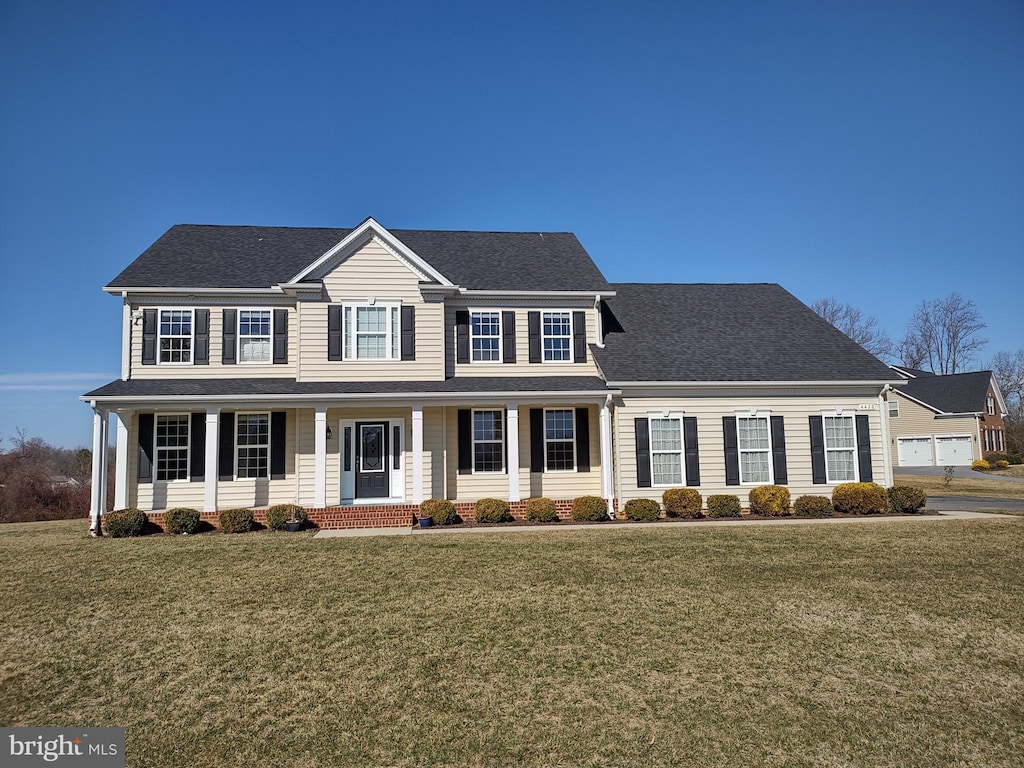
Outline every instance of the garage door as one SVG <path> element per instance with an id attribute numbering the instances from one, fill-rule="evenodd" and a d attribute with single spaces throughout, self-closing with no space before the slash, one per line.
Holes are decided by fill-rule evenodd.
<path id="1" fill-rule="evenodd" d="M 929 466 L 933 465 L 932 440 L 928 437 L 922 438 L 898 438 L 898 461 L 900 466 Z"/>
<path id="2" fill-rule="evenodd" d="M 959 466 L 970 465 L 972 461 L 972 444 L 970 436 L 947 436 L 936 438 L 936 461 L 939 466 Z"/>

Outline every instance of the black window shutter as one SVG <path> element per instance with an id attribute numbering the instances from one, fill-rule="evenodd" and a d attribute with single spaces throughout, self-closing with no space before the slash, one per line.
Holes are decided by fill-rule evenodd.
<path id="1" fill-rule="evenodd" d="M 639 488 L 646 488 L 652 486 L 651 471 L 651 462 L 649 432 L 649 423 L 646 417 L 638 417 L 634 419 L 637 486 Z"/>
<path id="2" fill-rule="evenodd" d="M 775 484 L 788 484 L 788 475 L 785 440 L 784 417 L 780 416 L 771 416 L 770 421 L 774 480 Z"/>
<path id="3" fill-rule="evenodd" d="M 190 434 L 190 480 L 195 481 L 201 481 L 205 479 L 205 449 L 206 415 L 202 412 L 191 413 Z"/>
<path id="4" fill-rule="evenodd" d="M 456 354 L 457 363 L 470 363 L 470 347 L 469 328 L 470 320 L 468 310 L 458 310 L 455 312 L 456 334 Z"/>
<path id="5" fill-rule="evenodd" d="M 236 323 L 237 313 L 235 309 L 224 309 L 222 315 L 223 324 L 222 335 L 223 344 L 222 351 L 222 364 L 236 364 L 237 360 L 236 348 L 237 332 L 237 325 Z"/>
<path id="6" fill-rule="evenodd" d="M 725 475 L 726 485 L 740 485 L 738 445 L 736 417 L 723 417 L 723 430 L 725 461 Z"/>
<path id="7" fill-rule="evenodd" d="M 234 445 L 235 415 L 232 411 L 220 414 L 219 434 L 218 475 L 220 480 L 234 480 Z"/>
<path id="8" fill-rule="evenodd" d="M 543 472 L 544 468 L 544 411 L 540 408 L 532 408 L 530 412 L 531 472 L 538 473 Z"/>
<path id="9" fill-rule="evenodd" d="M 143 315 L 142 365 L 152 365 L 156 364 L 157 326 L 157 311 L 154 309 L 144 309 Z"/>
<path id="10" fill-rule="evenodd" d="M 338 361 L 342 360 L 342 307 L 338 305 L 332 305 L 328 307 L 328 361 Z"/>
<path id="11" fill-rule="evenodd" d="M 401 306 L 401 361 L 415 361 L 415 307 L 411 306 Z"/>
<path id="12" fill-rule="evenodd" d="M 288 309 L 275 309 L 273 316 L 273 364 L 286 364 L 288 361 Z"/>
<path id="13" fill-rule="evenodd" d="M 154 423 L 154 413 L 144 413 L 138 415 L 138 467 L 137 478 L 139 482 L 149 483 L 153 482 Z"/>
<path id="14" fill-rule="evenodd" d="M 285 451 L 287 430 L 286 425 L 286 412 L 282 411 L 271 412 L 270 429 L 270 479 L 277 480 L 285 479 Z"/>
<path id="15" fill-rule="evenodd" d="M 540 319 L 540 312 L 534 311 L 528 312 L 529 363 L 542 363 L 541 317 Z"/>
<path id="16" fill-rule="evenodd" d="M 700 486 L 699 455 L 697 432 L 697 417 L 683 417 L 683 423 L 684 455 L 685 459 L 686 481 L 687 486 Z"/>
<path id="17" fill-rule="evenodd" d="M 812 483 L 817 484 L 823 484 L 827 483 L 823 427 L 823 421 L 821 416 L 811 415 L 809 419 L 810 441 L 812 465 Z"/>
<path id="18" fill-rule="evenodd" d="M 472 413 L 470 409 L 458 409 L 458 474 L 471 474 L 473 467 L 472 426 Z"/>
<path id="19" fill-rule="evenodd" d="M 575 432 L 576 464 L 578 472 L 589 472 L 591 468 L 590 459 L 589 408 L 582 408 L 576 408 L 575 415 Z"/>
<path id="20" fill-rule="evenodd" d="M 193 357 L 193 364 L 198 365 L 209 365 L 209 349 L 210 309 L 197 309 L 194 311 L 195 321 L 195 345 Z"/>
<path id="21" fill-rule="evenodd" d="M 515 316 L 514 311 L 503 311 L 501 316 L 502 328 L 503 363 L 516 363 Z"/>
<path id="22" fill-rule="evenodd" d="M 581 311 L 575 311 L 572 313 L 573 323 L 573 337 L 574 359 L 574 363 L 581 363 L 586 362 L 586 329 L 585 312 Z"/>
<path id="23" fill-rule="evenodd" d="M 860 482 L 872 482 L 873 478 L 869 421 L 868 415 L 855 415 L 855 422 Z"/>

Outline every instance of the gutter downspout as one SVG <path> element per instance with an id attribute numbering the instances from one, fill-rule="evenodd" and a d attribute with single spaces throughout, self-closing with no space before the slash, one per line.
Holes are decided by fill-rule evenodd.
<path id="1" fill-rule="evenodd" d="M 892 388 L 887 384 L 883 386 L 878 398 L 880 413 L 881 435 L 884 448 L 883 455 L 883 468 L 885 483 L 885 487 L 891 487 L 893 483 L 892 458 L 892 447 L 890 443 L 888 424 L 889 417 L 887 405 L 886 395 Z"/>

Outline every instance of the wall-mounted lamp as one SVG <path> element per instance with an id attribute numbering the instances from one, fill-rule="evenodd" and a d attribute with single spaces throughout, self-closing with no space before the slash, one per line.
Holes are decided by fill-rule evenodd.
<path id="1" fill-rule="evenodd" d="M 333 432 L 329 424 L 326 427 L 326 439 L 330 440 L 333 436 Z"/>

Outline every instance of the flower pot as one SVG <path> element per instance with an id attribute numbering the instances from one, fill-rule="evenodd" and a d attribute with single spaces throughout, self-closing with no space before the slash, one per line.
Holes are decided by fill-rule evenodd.
<path id="1" fill-rule="evenodd" d="M 296 532 L 300 530 L 302 523 L 298 521 L 285 521 L 285 530 L 288 532 Z"/>
<path id="2" fill-rule="evenodd" d="M 432 517 L 418 517 L 420 528 L 427 528 L 432 526 Z"/>

